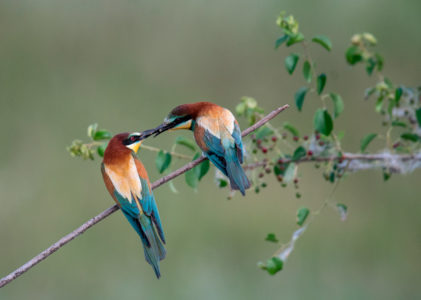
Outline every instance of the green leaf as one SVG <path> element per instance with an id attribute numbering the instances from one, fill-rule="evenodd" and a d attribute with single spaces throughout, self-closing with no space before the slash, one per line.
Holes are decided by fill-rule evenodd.
<path id="1" fill-rule="evenodd" d="M 264 138 L 273 134 L 274 133 L 273 130 L 266 126 L 261 126 L 256 132 L 256 139 L 260 139 L 260 140 Z"/>
<path id="2" fill-rule="evenodd" d="M 191 169 L 185 173 L 185 180 L 188 185 L 193 188 L 196 189 L 198 185 L 199 180 L 197 174 L 197 173 L 194 169 Z"/>
<path id="3" fill-rule="evenodd" d="M 340 95 L 335 93 L 330 93 L 329 95 L 333 102 L 334 106 L 334 112 L 333 116 L 335 119 L 343 112 L 344 108 L 344 103 Z"/>
<path id="4" fill-rule="evenodd" d="M 326 109 L 323 109 L 319 108 L 318 110 L 317 108 L 314 118 L 314 128 L 319 132 L 327 136 L 329 136 L 333 129 L 333 121 L 330 115 Z"/>
<path id="5" fill-rule="evenodd" d="M 302 226 L 307 218 L 310 212 L 308 208 L 305 207 L 301 207 L 297 212 L 297 224 L 300 226 Z"/>
<path id="6" fill-rule="evenodd" d="M 381 112 L 383 105 L 383 100 L 384 100 L 383 96 L 380 96 L 377 100 L 375 107 L 375 110 L 377 113 Z"/>
<path id="7" fill-rule="evenodd" d="M 302 42 L 304 39 L 304 35 L 302 33 L 298 32 L 298 33 L 294 35 L 290 35 L 288 40 L 286 44 L 287 47 L 292 46 L 294 44 Z"/>
<path id="8" fill-rule="evenodd" d="M 266 238 L 264 239 L 267 241 L 274 242 L 274 243 L 278 242 L 278 239 L 277 239 L 275 234 L 273 233 L 268 233 Z"/>
<path id="9" fill-rule="evenodd" d="M 391 125 L 395 127 L 399 127 L 406 128 L 407 126 L 408 125 L 404 122 L 400 121 L 393 121 L 392 120 Z"/>
<path id="10" fill-rule="evenodd" d="M 283 128 L 288 131 L 294 136 L 295 136 L 299 137 L 300 135 L 298 130 L 290 123 L 286 121 L 283 124 Z"/>
<path id="11" fill-rule="evenodd" d="M 292 159 L 294 161 L 295 161 L 299 160 L 307 155 L 307 151 L 306 150 L 303 146 L 299 146 L 294 152 Z"/>
<path id="12" fill-rule="evenodd" d="M 304 78 L 308 83 L 310 83 L 312 79 L 311 65 L 309 61 L 307 60 L 306 60 L 303 65 L 303 70 L 302 70 Z"/>
<path id="13" fill-rule="evenodd" d="M 292 181 L 293 180 L 295 176 L 295 172 L 296 164 L 294 163 L 289 163 L 285 170 L 283 180 L 284 183 L 288 183 Z"/>
<path id="14" fill-rule="evenodd" d="M 322 35 L 318 35 L 314 37 L 313 37 L 312 41 L 319 44 L 323 47 L 328 51 L 330 51 L 332 47 L 332 44 L 330 40 L 327 36 Z"/>
<path id="15" fill-rule="evenodd" d="M 383 170 L 383 179 L 384 181 L 388 181 L 390 178 L 391 177 L 391 173 L 390 172 L 385 170 L 384 172 Z"/>
<path id="16" fill-rule="evenodd" d="M 288 35 L 284 35 L 282 36 L 275 41 L 275 49 L 279 48 L 288 38 Z"/>
<path id="17" fill-rule="evenodd" d="M 414 142 L 420 141 L 421 139 L 421 137 L 414 133 L 406 132 L 408 133 L 403 133 L 401 136 L 402 139 Z"/>
<path id="18" fill-rule="evenodd" d="M 382 71 L 384 64 L 384 60 L 382 56 L 380 54 L 376 53 L 375 56 L 377 64 L 377 69 L 378 71 Z"/>
<path id="19" fill-rule="evenodd" d="M 157 155 L 156 160 L 155 158 L 155 163 L 159 173 L 162 174 L 169 166 L 171 162 L 172 158 L 171 154 L 162 150 L 160 150 Z"/>
<path id="20" fill-rule="evenodd" d="M 100 157 L 104 157 L 105 150 L 107 146 L 107 143 L 105 143 L 100 145 L 99 145 L 97 149 L 97 152 Z"/>
<path id="21" fill-rule="evenodd" d="M 273 275 L 280 271 L 283 267 L 283 263 L 282 260 L 277 257 L 273 257 L 267 261 L 265 268 L 269 274 Z"/>
<path id="22" fill-rule="evenodd" d="M 361 152 L 364 152 L 369 144 L 377 137 L 377 134 L 373 133 L 369 134 L 368 134 L 361 140 L 360 147 Z"/>
<path id="23" fill-rule="evenodd" d="M 366 62 L 366 71 L 368 75 L 372 75 L 372 73 L 376 65 L 376 61 L 372 58 L 369 58 Z"/>
<path id="24" fill-rule="evenodd" d="M 418 124 L 419 127 L 421 127 L 421 108 L 418 108 L 415 112 L 416 117 Z"/>
<path id="25" fill-rule="evenodd" d="M 323 73 L 321 74 L 317 77 L 317 91 L 319 95 L 323 92 L 326 82 L 326 78 L 327 79 L 325 74 Z"/>
<path id="26" fill-rule="evenodd" d="M 228 181 L 224 179 L 219 178 L 218 181 L 218 187 L 221 188 L 226 187 L 228 185 Z"/>
<path id="27" fill-rule="evenodd" d="M 294 72 L 296 66 L 299 59 L 299 54 L 293 53 L 291 54 L 285 58 L 285 65 L 286 69 L 290 75 Z"/>
<path id="28" fill-rule="evenodd" d="M 190 139 L 186 138 L 182 136 L 178 136 L 175 141 L 176 144 L 184 146 L 188 148 L 193 151 L 196 151 L 196 147 L 194 142 Z"/>
<path id="29" fill-rule="evenodd" d="M 172 193 L 173 192 L 174 194 L 178 194 L 178 190 L 176 188 L 174 184 L 174 180 L 173 182 L 172 180 L 168 182 L 169 187 Z"/>
<path id="30" fill-rule="evenodd" d="M 302 109 L 302 107 L 304 102 L 305 96 L 308 90 L 308 87 L 302 87 L 298 89 L 298 90 L 295 94 L 295 102 L 298 109 L 300 112 Z"/>
<path id="31" fill-rule="evenodd" d="M 241 101 L 245 104 L 247 108 L 253 108 L 251 109 L 257 108 L 257 102 L 254 98 L 245 96 L 241 98 Z"/>
<path id="32" fill-rule="evenodd" d="M 94 135 L 97 130 L 98 126 L 98 124 L 96 123 L 89 125 L 87 131 L 87 133 L 88 137 L 93 138 Z"/>
<path id="33" fill-rule="evenodd" d="M 372 95 L 376 92 L 376 88 L 372 87 L 371 88 L 367 88 L 365 91 L 365 95 L 364 96 L 365 100 L 369 99 L 371 95 Z"/>
<path id="34" fill-rule="evenodd" d="M 208 172 L 210 168 L 210 164 L 209 160 L 206 160 L 202 162 L 202 163 L 197 166 L 198 168 L 198 180 L 200 181 Z"/>
<path id="35" fill-rule="evenodd" d="M 377 40 L 374 36 L 373 34 L 366 32 L 362 34 L 363 39 L 367 42 L 370 44 L 368 45 L 375 46 L 377 44 Z"/>
<path id="36" fill-rule="evenodd" d="M 391 80 L 389 78 L 385 77 L 384 79 L 384 83 L 386 84 L 389 89 L 393 89 L 393 84 Z"/>
<path id="37" fill-rule="evenodd" d="M 277 175 L 281 175 L 283 178 L 283 182 L 286 183 L 287 183 L 293 180 L 295 174 L 295 170 L 296 164 L 291 162 L 290 163 L 286 163 L 281 165 L 276 164 L 274 167 L 274 174 Z"/>
<path id="38" fill-rule="evenodd" d="M 235 110 L 237 115 L 240 116 L 244 115 L 244 114 L 246 110 L 246 104 L 245 102 L 241 102 L 236 106 Z"/>
<path id="39" fill-rule="evenodd" d="M 99 140 L 110 139 L 112 137 L 111 133 L 105 130 L 100 130 L 95 132 L 93 138 L 95 141 Z"/>
<path id="40" fill-rule="evenodd" d="M 336 206 L 341 217 L 341 221 L 345 221 L 347 217 L 347 211 L 348 209 L 346 205 L 341 203 L 337 203 Z"/>
<path id="41" fill-rule="evenodd" d="M 400 100 L 403 93 L 403 89 L 401 87 L 397 87 L 399 88 L 396 88 L 395 93 L 395 99 L 394 99 L 396 104 L 398 104 Z"/>
<path id="42" fill-rule="evenodd" d="M 347 62 L 351 65 L 354 65 L 359 62 L 363 60 L 361 49 L 360 51 L 359 47 L 353 45 L 348 48 L 345 55 L 346 57 Z"/>
<path id="43" fill-rule="evenodd" d="M 341 131 L 339 132 L 338 132 L 336 137 L 338 141 L 341 141 L 345 135 L 345 131 Z"/>
<path id="44" fill-rule="evenodd" d="M 210 168 L 210 165 L 209 160 L 206 160 L 201 163 L 188 171 L 185 174 L 185 178 L 186 182 L 189 186 L 193 188 L 197 188 L 199 182 L 208 172 Z M 200 157 L 200 153 L 196 153 L 192 160 L 194 160 L 198 159 Z M 222 187 L 220 182 L 218 186 Z"/>

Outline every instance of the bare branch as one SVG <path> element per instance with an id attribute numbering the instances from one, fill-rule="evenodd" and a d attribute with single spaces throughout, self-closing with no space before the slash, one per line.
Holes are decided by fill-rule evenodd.
<path id="1" fill-rule="evenodd" d="M 409 173 L 416 169 L 421 168 L 421 153 L 407 154 L 396 154 L 385 152 L 384 153 L 368 154 L 364 154 L 344 153 L 340 156 L 336 155 L 322 156 L 307 156 L 296 160 L 290 159 L 285 159 L 281 162 L 285 164 L 293 162 L 297 164 L 307 162 L 322 162 L 335 161 L 340 162 L 342 166 L 348 165 L 347 170 L 352 172 L 360 170 L 385 168 L 394 173 L 403 173 L 401 174 Z M 244 169 L 249 170 L 255 169 L 260 167 L 265 168 L 269 165 L 273 165 L 274 164 L 266 159 L 266 160 L 256 162 L 244 166 Z"/>
<path id="2" fill-rule="evenodd" d="M 119 209 L 117 205 L 114 205 L 86 222 L 78 228 L 62 238 L 57 242 L 49 247 L 20 267 L 0 280 L 0 288 L 12 281 L 55 252 L 72 240 L 83 233 L 87 230 Z M 152 184 L 152 190 L 180 175 L 196 166 L 206 159 L 204 156 L 191 162 L 171 173 L 159 179 Z M 256 123 L 242 132 L 243 137 L 249 134 L 269 121 L 279 114 L 281 112 L 289 107 L 289 105 L 284 105 L 274 110 Z"/>

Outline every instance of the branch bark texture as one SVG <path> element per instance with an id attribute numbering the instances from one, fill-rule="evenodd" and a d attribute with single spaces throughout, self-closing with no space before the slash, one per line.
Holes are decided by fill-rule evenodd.
<path id="1" fill-rule="evenodd" d="M 0 288 L 6 285 L 17 278 L 21 275 L 26 272 L 34 266 L 42 261 L 81 234 L 119 209 L 117 205 L 113 205 L 113 206 L 105 210 L 96 216 L 92 218 L 70 233 L 63 237 L 58 241 L 43 251 L 20 267 L 8 275 L 0 279 Z M 187 164 L 173 172 L 159 179 L 152 184 L 152 189 L 154 189 L 169 181 L 191 169 L 205 160 L 207 159 L 203 156 Z M 263 125 L 275 117 L 281 112 L 288 108 L 290 105 L 284 105 L 274 110 L 253 125 L 242 132 L 243 137 L 249 134 Z"/>

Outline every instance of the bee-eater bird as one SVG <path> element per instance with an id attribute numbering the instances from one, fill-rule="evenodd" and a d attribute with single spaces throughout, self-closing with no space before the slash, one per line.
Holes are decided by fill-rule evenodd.
<path id="1" fill-rule="evenodd" d="M 101 170 L 106 187 L 114 200 L 121 209 L 123 213 L 137 233 L 139 235 L 143 245 L 146 260 L 153 268 L 158 279 L 160 276 L 160 272 L 159 261 L 165 258 L 166 252 L 163 243 L 165 244 L 165 239 L 157 207 L 147 173 L 142 163 L 136 156 L 136 154 L 143 139 L 142 133 L 122 133 L 114 136 L 109 142 L 104 154 Z"/>
<path id="2" fill-rule="evenodd" d="M 199 102 L 195 103 L 180 105 L 173 109 L 161 125 L 154 129 L 145 131 L 145 137 L 153 134 L 157 135 L 167 130 L 189 129 L 193 131 L 196 142 L 209 160 L 225 175 L 229 178 L 232 189 L 239 190 L 245 196 L 245 190 L 250 187 L 250 183 L 242 167 L 244 151 L 241 135 L 241 131 L 238 123 L 233 115 L 229 110 L 210 102 Z"/>

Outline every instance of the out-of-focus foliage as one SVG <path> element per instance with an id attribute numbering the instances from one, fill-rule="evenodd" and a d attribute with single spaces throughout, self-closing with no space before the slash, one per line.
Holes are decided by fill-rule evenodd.
<path id="1" fill-rule="evenodd" d="M 317 75 L 315 64 L 308 49 L 308 43 L 312 42 L 320 45 L 328 51 L 332 50 L 332 43 L 327 36 L 319 35 L 307 41 L 304 35 L 298 31 L 299 25 L 295 17 L 282 12 L 276 22 L 284 34 L 275 42 L 278 49 L 285 41 L 287 47 L 300 44 L 307 60 L 303 64 L 303 77 L 308 84 L 298 89 L 295 95 L 297 110 L 302 111 L 305 98 L 314 95 L 320 98 L 320 107 L 315 110 L 313 122 L 314 132 L 300 139 L 299 131 L 294 125 L 288 122 L 278 129 L 268 123 L 255 131 L 252 136 L 252 143 L 246 143 L 248 149 L 253 154 L 246 158 L 246 167 L 251 178 L 254 192 L 259 193 L 261 188 L 266 188 L 265 174 L 273 174 L 283 187 L 292 182 L 298 190 L 298 163 L 306 161 L 314 161 L 317 168 L 324 162 L 323 178 L 328 182 L 337 184 L 347 171 L 352 160 L 353 166 L 352 171 L 358 171 L 357 160 L 344 153 L 341 143 L 343 138 L 334 133 L 334 121 L 344 112 L 345 106 L 340 94 L 333 92 L 324 92 L 327 80 L 325 72 Z M 417 89 L 412 89 L 401 86 L 395 88 L 390 80 L 381 73 L 384 61 L 380 54 L 371 52 L 368 48 L 376 46 L 377 40 L 371 33 L 355 34 L 351 39 L 352 44 L 346 52 L 346 60 L 351 65 L 365 62 L 367 72 L 370 77 L 375 69 L 380 80 L 375 87 L 369 89 L 366 96 L 377 95 L 375 110 L 385 116 L 383 125 L 387 127 L 385 149 L 390 155 L 409 154 L 414 155 L 414 164 L 421 166 L 421 127 L 419 123 L 421 106 L 420 96 Z M 236 117 L 245 117 L 251 126 L 264 116 L 264 111 L 253 97 L 243 97 L 235 109 Z M 186 172 L 185 179 L 188 186 L 197 189 L 200 180 L 208 173 L 210 165 L 208 160 Z M 281 251 L 265 263 L 257 264 L 272 275 L 283 269 L 283 258 L 285 251 Z M 75 140 L 69 150 L 72 156 L 93 157 L 92 143 L 81 144 L 79 140 Z M 172 158 L 170 151 L 159 150 L 155 160 L 158 171 L 161 175 L 170 166 Z M 88 127 L 88 135 L 93 141 L 106 139 L 112 136 L 107 131 L 98 129 L 96 124 Z M 285 66 L 289 75 L 293 74 L 302 54 L 292 53 L 285 58 Z M 303 226 L 311 212 L 306 206 L 297 210 L 297 225 Z M 181 136 L 176 138 L 172 152 L 178 144 L 196 152 L 194 142 Z M 379 134 L 371 133 L 363 137 L 361 141 L 360 151 L 364 153 L 369 145 Z M 384 181 L 388 180 L 393 169 L 385 159 L 382 163 Z M 334 203 L 342 221 L 346 219 L 347 208 L 346 204 Z M 367 169 L 367 163 L 373 162 L 372 168 L 378 168 L 378 161 L 361 158 L 362 169 Z M 221 174 L 217 173 L 215 177 L 216 185 L 220 188 L 227 187 L 227 179 L 221 182 Z M 405 132 L 392 136 L 392 130 L 396 127 L 404 128 Z M 293 135 L 292 140 L 299 145 L 291 145 L 286 140 L 288 132 Z M 277 242 L 274 234 L 268 234 L 266 241 Z M 333 110 L 331 114 L 326 103 L 329 98 L 332 102 Z M 316 215 L 324 209 L 331 199 L 327 198 Z M 387 113 L 383 108 L 383 101 L 388 101 Z M 294 197 L 301 198 L 301 193 L 297 191 Z M 200 155 L 198 151 L 192 159 L 197 159 Z M 232 199 L 233 190 L 227 198 Z M 292 249 L 288 249 L 288 254 L 284 259 L 288 257 Z M 292 153 L 288 149 L 295 149 Z M 102 143 L 96 146 L 103 147 Z"/>
<path id="2" fill-rule="evenodd" d="M 345 150 L 358 153 L 362 138 L 371 132 L 379 135 L 366 147 L 367 155 L 384 149 L 386 136 L 375 111 L 376 92 L 364 103 L 362 92 L 367 87 L 375 87 L 378 80 L 377 65 L 369 77 L 362 61 L 350 67 L 344 53 L 353 44 L 348 40 L 354 32 L 373 32 L 379 43 L 368 50 L 383 54 L 385 61 L 382 73 L 396 86 L 414 87 L 419 83 L 421 69 L 417 62 L 421 47 L 419 36 L 421 3 L 414 1 L 373 1 L 341 2 L 287 1 L 281 5 L 298 18 L 299 30 L 307 39 L 312 62 L 305 56 L 300 43 L 287 48 L 285 40 L 275 52 L 272 42 L 284 34 L 273 22 L 280 8 L 278 2 L 234 1 L 178 2 L 46 1 L 1 1 L 0 87 L 1 115 L 0 220 L 1 254 L 0 270 L 3 276 L 76 227 L 113 203 L 103 185 L 96 154 L 94 162 L 71 158 L 64 149 L 75 136 L 89 144 L 82 131 L 94 120 L 113 134 L 132 130 L 139 131 L 159 124 L 171 108 L 179 104 L 201 100 L 213 101 L 234 111 L 241 95 L 254 97 L 266 112 L 285 103 L 295 106 L 295 92 L 310 81 L 312 85 L 305 95 L 301 113 L 294 106 L 271 122 L 286 157 L 291 157 L 300 146 L 316 157 L 324 147 L 312 142 L 314 113 L 321 105 L 315 88 L 317 76 L 324 72 L 327 78 L 323 93 L 338 93 L 345 104 L 342 114 L 335 118 L 332 98 L 323 98 L 334 123 L 333 132 Z M 251 189 L 245 199 L 236 194 L 227 202 L 228 184 L 224 178 L 213 176 L 216 169 L 212 166 L 195 191 L 186 185 L 184 175 L 172 182 L 179 192 L 174 194 L 169 184 L 154 191 L 167 237 L 168 258 L 161 263 L 163 275 L 159 282 L 151 275 L 137 238 L 121 214 L 117 213 L 84 234 L 1 291 L 0 299 L 123 299 L 136 297 L 156 299 L 196 299 L 198 294 L 204 299 L 255 299 L 261 297 L 295 299 L 416 299 L 420 293 L 418 281 L 420 237 L 419 171 L 407 176 L 395 176 L 393 172 L 366 171 L 347 177 L 335 192 L 329 210 L 310 222 L 329 191 L 331 175 L 322 163 L 298 164 L 298 183 L 294 184 L 295 163 L 275 164 L 268 175 L 267 168 L 256 169 L 254 180 L 260 183 L 258 196 Z M 260 257 L 264 263 L 278 246 L 282 251 L 283 271 L 270 278 L 254 264 Z M 154 165 L 157 152 L 144 149 L 139 153 L 152 181 L 161 177 Z M 145 145 L 171 152 L 176 136 L 168 134 L 146 141 Z M 171 165 L 164 174 L 191 160 L 195 152 L 178 144 L 174 151 L 190 158 L 172 157 Z M 292 52 L 301 54 L 292 77 L 285 71 L 284 60 Z M 297 208 L 306 207 L 312 212 L 301 227 L 296 224 Z M 411 130 L 394 121 L 391 142 Z M 331 52 L 311 39 L 324 33 L 332 43 Z M 267 156 L 275 156 L 276 148 L 271 149 L 272 135 L 261 145 L 267 149 Z M 334 201 L 348 205 L 347 222 L 341 222 L 343 211 Z M 264 242 L 268 232 L 274 233 L 280 243 Z M 242 130 L 248 126 L 248 118 L 238 117 Z M 261 148 L 255 148 L 260 161 L 265 158 Z M 246 146 L 250 157 L 254 151 L 253 144 Z M 331 143 L 321 134 L 318 142 Z M 386 98 L 381 105 L 387 112 L 388 102 Z M 192 141 L 191 133 L 181 134 Z M 250 136 L 244 143 L 252 143 Z"/>

